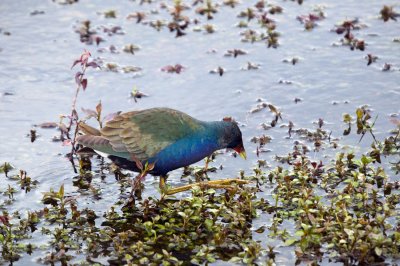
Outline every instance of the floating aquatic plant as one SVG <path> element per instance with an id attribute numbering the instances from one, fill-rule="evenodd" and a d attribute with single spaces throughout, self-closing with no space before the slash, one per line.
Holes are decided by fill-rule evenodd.
<path id="1" fill-rule="evenodd" d="M 301 22 L 306 30 L 310 30 L 316 27 L 317 25 L 317 23 L 316 22 L 321 20 L 325 18 L 325 16 L 323 12 L 321 11 L 318 12 L 320 13 L 311 13 L 307 15 L 302 15 L 297 17 L 297 20 Z"/>
<path id="2" fill-rule="evenodd" d="M 197 13 L 201 15 L 206 15 L 206 16 L 208 20 L 213 19 L 213 15 L 217 13 L 218 11 L 216 7 L 217 6 L 212 3 L 212 0 L 206 0 L 206 1 L 205 5 L 196 9 L 196 13 Z"/>
<path id="3" fill-rule="evenodd" d="M 392 20 L 397 21 L 397 17 L 400 17 L 400 14 L 395 12 L 393 6 L 390 6 L 384 5 L 380 12 L 381 18 L 386 22 L 390 20 Z"/>
<path id="4" fill-rule="evenodd" d="M 333 30 L 334 31 L 338 34 L 342 35 L 343 34 L 344 38 L 340 40 L 341 44 L 345 46 L 349 46 L 351 50 L 357 50 L 364 51 L 366 45 L 364 40 L 355 38 L 353 31 L 361 29 L 366 27 L 366 25 L 359 23 L 361 22 L 357 19 L 353 19 L 355 20 L 347 20 L 336 26 Z"/>
<path id="5" fill-rule="evenodd" d="M 11 163 L 7 162 L 4 162 L 4 163 L 0 165 L 0 173 L 4 173 L 7 178 L 9 172 L 13 169 L 14 169 L 14 167 Z"/>

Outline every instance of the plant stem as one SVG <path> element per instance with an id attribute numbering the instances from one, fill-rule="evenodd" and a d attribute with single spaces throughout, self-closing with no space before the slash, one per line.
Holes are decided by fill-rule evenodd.
<path id="1" fill-rule="evenodd" d="M 79 92 L 82 85 L 82 81 L 83 81 L 86 69 L 86 65 L 82 65 L 82 72 L 80 76 L 79 77 L 79 82 L 78 82 L 74 98 L 73 97 L 72 107 L 69 125 L 67 129 L 69 133 L 75 120 L 75 125 L 76 123 L 75 129 L 74 136 L 73 134 L 73 139 L 71 139 L 71 147 L 72 145 L 71 152 L 69 158 L 75 173 L 77 173 L 77 170 L 74 161 L 73 157 L 76 152 L 75 144 L 77 135 L 79 130 L 78 119 L 78 115 L 76 109 L 76 104 Z M 68 133 L 68 136 L 69 138 L 69 134 Z"/>

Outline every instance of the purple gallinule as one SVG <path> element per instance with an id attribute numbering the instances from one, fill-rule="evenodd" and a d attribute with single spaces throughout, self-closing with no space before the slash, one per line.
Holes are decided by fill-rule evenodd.
<path id="1" fill-rule="evenodd" d="M 144 110 L 121 113 L 106 123 L 104 127 L 99 130 L 93 128 L 85 124 L 79 126 L 85 134 L 77 137 L 78 143 L 91 148 L 99 153 L 104 154 L 118 165 L 124 168 L 140 172 L 138 165 L 155 164 L 149 173 L 156 176 L 160 176 L 160 188 L 165 191 L 165 180 L 168 172 L 197 162 L 210 155 L 217 150 L 228 148 L 235 150 L 241 157 L 247 158 L 243 144 L 241 131 L 236 123 L 231 121 L 217 121 L 207 122 L 198 120 L 182 112 L 167 108 L 153 108 Z M 226 179 L 199 183 L 199 185 L 217 188 L 229 188 L 230 183 L 248 183 L 239 179 Z M 167 190 L 165 194 L 172 194 L 186 190 L 198 183 Z"/>

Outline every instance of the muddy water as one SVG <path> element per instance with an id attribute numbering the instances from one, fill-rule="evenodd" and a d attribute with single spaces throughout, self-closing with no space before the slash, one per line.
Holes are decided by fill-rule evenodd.
<path id="1" fill-rule="evenodd" d="M 241 168 L 249 174 L 258 159 L 266 159 L 271 166 L 277 164 L 272 160 L 276 154 L 283 155 L 292 149 L 293 139 L 288 139 L 287 128 L 279 127 L 292 121 L 296 128 L 316 129 L 315 121 L 322 118 L 334 137 L 343 138 L 340 142 L 350 150 L 361 152 L 368 148 L 372 139 L 368 136 L 359 144 L 359 136 L 341 137 L 345 125 L 341 122 L 343 113 L 354 113 L 357 107 L 368 104 L 378 118 L 376 137 L 382 139 L 393 126 L 389 119 L 400 112 L 400 43 L 392 41 L 400 36 L 399 23 L 394 21 L 384 22 L 379 17 L 382 1 L 308 1 L 302 5 L 289 1 L 273 1 L 284 8 L 283 13 L 271 16 L 276 22 L 280 45 L 277 49 L 267 48 L 265 42 L 242 43 L 240 33 L 246 29 L 237 27 L 239 13 L 257 1 L 244 1 L 235 8 L 220 6 L 219 11 L 211 21 L 194 13 L 194 9 L 183 11 L 190 17 L 215 26 L 215 33 L 193 32 L 194 25 L 185 31 L 188 35 L 178 38 L 165 27 L 160 31 L 125 18 L 131 13 L 139 11 L 146 12 L 145 23 L 158 19 L 170 20 L 167 10 L 160 8 L 160 1 L 141 5 L 136 1 L 81 1 L 72 5 L 61 5 L 50 1 L 26 0 L 3 0 L 0 4 L 0 162 L 10 162 L 18 169 L 25 169 L 31 177 L 39 181 L 38 188 L 27 194 L 17 192 L 15 202 L 8 210 L 23 210 L 42 207 L 42 192 L 64 185 L 68 194 L 80 196 L 80 206 L 94 208 L 101 215 L 118 197 L 119 186 L 111 174 L 96 175 L 92 184 L 101 191 L 101 201 L 96 200 L 88 193 L 81 193 L 72 183 L 74 172 L 65 155 L 71 148 L 52 141 L 52 137 L 59 134 L 56 130 L 35 128 L 39 136 L 33 144 L 27 136 L 34 125 L 50 121 L 58 122 L 60 114 L 69 114 L 74 90 L 74 77 L 76 70 L 71 70 L 72 63 L 85 48 L 96 58 L 123 66 L 137 66 L 143 69 L 137 73 L 118 73 L 96 70 L 88 70 L 88 89 L 79 96 L 78 107 L 93 108 L 101 99 L 104 113 L 142 109 L 158 106 L 166 106 L 184 111 L 197 118 L 205 120 L 218 120 L 225 116 L 232 116 L 241 124 L 248 156 L 247 161 L 231 157 L 229 153 L 217 157 L 214 166 L 223 165 L 224 169 L 210 176 L 222 178 L 237 176 Z M 330 31 L 336 23 L 357 17 L 366 27 L 353 33 L 358 38 L 366 41 L 366 51 L 351 51 L 348 47 L 336 45 L 342 36 Z M 105 40 L 97 46 L 81 43 L 75 30 L 83 20 L 90 20 L 93 26 Z M 259 124 L 271 122 L 273 116 L 267 108 L 256 113 L 250 113 L 260 101 L 273 104 L 281 110 L 283 121 L 266 132 Z M 327 16 L 311 31 L 305 31 L 296 16 L 309 14 L 318 4 Z M 250 142 L 251 138 L 264 134 L 271 136 L 273 141 L 265 147 L 270 151 L 256 156 L 256 144 Z M 147 177 L 145 195 L 157 195 L 158 178 Z M 162 67 L 179 63 L 186 68 L 179 74 L 161 72 Z M 121 26 L 124 34 L 109 36 L 102 31 L 103 26 L 109 27 L 114 25 Z M 129 95 L 134 87 L 150 96 L 135 102 Z M 169 176 L 169 184 L 176 185 L 187 182 L 180 180 L 181 170 L 176 170 Z M 277 261 L 291 263 L 295 260 L 293 252 L 282 252 Z M 224 56 L 226 50 L 241 49 L 248 53 L 235 58 Z M 140 50 L 133 55 L 122 51 L 123 46 L 131 43 L 139 46 Z M 313 154 L 315 159 L 334 156 L 334 152 L 325 150 Z M 108 10 L 116 10 L 117 18 L 105 18 L 101 13 Z M 223 76 L 208 73 L 219 66 L 227 70 Z M 93 170 L 99 174 L 102 161 L 98 158 L 93 161 Z M 380 58 L 368 67 L 366 58 L 368 53 Z M 268 224 L 268 217 L 260 217 L 253 227 Z M 243 70 L 249 62 L 259 65 L 259 69 Z M 266 236 L 254 235 L 266 244 L 273 244 L 275 240 L 266 240 Z M 393 65 L 390 71 L 381 71 L 385 62 Z M 0 190 L 4 191 L 9 183 L 2 178 Z M 256 20 L 249 22 L 250 28 L 259 29 Z M 113 44 L 120 53 L 111 53 L 108 49 Z M 384 5 L 399 4 L 394 0 L 387 0 Z M 299 58 L 295 65 L 283 61 Z M 31 257 L 24 257 L 23 261 L 36 260 Z M 302 100 L 295 104 L 295 97 Z M 36 240 L 40 244 L 40 234 Z"/>

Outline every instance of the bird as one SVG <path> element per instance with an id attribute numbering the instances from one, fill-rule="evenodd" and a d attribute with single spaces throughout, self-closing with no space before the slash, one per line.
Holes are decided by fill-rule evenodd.
<path id="1" fill-rule="evenodd" d="M 242 134 L 236 122 L 226 119 L 219 121 L 202 121 L 194 118 L 183 112 L 165 107 L 153 108 L 119 113 L 98 130 L 84 123 L 80 123 L 79 127 L 83 134 L 78 136 L 76 140 L 81 145 L 91 148 L 99 154 L 110 159 L 120 167 L 137 172 L 143 171 L 143 165 L 151 165 L 148 173 L 154 176 L 160 176 L 160 189 L 165 190 L 165 183 L 167 174 L 176 169 L 190 165 L 199 161 L 218 150 L 227 148 L 236 151 L 242 158 L 246 159 L 246 154 L 242 138 Z M 247 182 L 240 179 L 225 179 L 202 182 L 206 187 L 227 188 L 228 184 L 236 183 L 243 184 Z M 192 188 L 196 184 L 168 190 L 166 194 L 173 194 Z"/>

